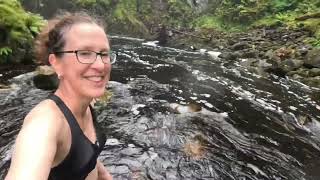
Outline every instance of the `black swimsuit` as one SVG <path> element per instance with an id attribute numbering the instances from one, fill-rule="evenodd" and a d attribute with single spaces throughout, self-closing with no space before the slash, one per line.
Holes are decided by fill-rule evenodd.
<path id="1" fill-rule="evenodd" d="M 85 179 L 90 172 L 95 168 L 98 156 L 103 149 L 106 139 L 105 135 L 103 134 L 96 121 L 96 117 L 93 110 L 91 106 L 90 107 L 95 128 L 97 139 L 96 143 L 94 145 L 84 134 L 77 122 L 71 111 L 59 97 L 55 95 L 52 95 L 48 98 L 54 101 L 63 113 L 69 125 L 71 132 L 72 140 L 69 152 L 63 161 L 57 166 L 51 169 L 48 180 L 81 180 Z"/>

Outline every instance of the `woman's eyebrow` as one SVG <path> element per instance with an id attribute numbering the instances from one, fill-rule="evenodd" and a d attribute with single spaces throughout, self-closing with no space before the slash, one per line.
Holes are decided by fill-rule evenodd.
<path id="1" fill-rule="evenodd" d="M 108 48 L 103 48 L 99 51 L 110 51 L 110 49 Z"/>
<path id="2" fill-rule="evenodd" d="M 95 48 L 92 46 L 81 46 L 83 47 L 79 47 L 78 50 L 90 50 L 94 51 Z M 100 51 L 98 52 L 103 51 L 110 51 L 110 49 L 106 47 L 104 47 L 98 50 Z"/>

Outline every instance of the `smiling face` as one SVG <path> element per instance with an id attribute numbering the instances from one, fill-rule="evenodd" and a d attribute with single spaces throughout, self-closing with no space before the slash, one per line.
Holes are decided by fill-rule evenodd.
<path id="1" fill-rule="evenodd" d="M 80 97 L 95 98 L 104 95 L 105 87 L 110 77 L 111 65 L 110 63 L 104 64 L 99 55 L 96 60 L 93 64 L 83 64 L 78 61 L 75 53 L 65 53 L 59 58 L 55 56 L 58 59 L 57 64 L 53 66 L 56 70 L 57 74 L 59 74 L 63 77 L 60 81 L 60 87 L 68 93 L 74 93 Z M 64 36 L 65 40 L 65 46 L 62 51 L 87 50 L 98 52 L 107 52 L 110 48 L 108 39 L 103 29 L 99 26 L 95 24 L 91 23 L 80 23 L 74 25 L 66 32 Z"/>

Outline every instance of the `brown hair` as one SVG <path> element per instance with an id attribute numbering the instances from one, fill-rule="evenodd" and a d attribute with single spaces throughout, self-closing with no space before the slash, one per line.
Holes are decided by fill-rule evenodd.
<path id="1" fill-rule="evenodd" d="M 65 39 L 64 35 L 73 25 L 81 23 L 90 23 L 95 24 L 105 29 L 105 25 L 102 20 L 95 17 L 91 16 L 87 13 L 82 11 L 83 12 L 78 12 L 72 13 L 64 12 L 61 14 L 56 16 L 52 19 L 48 21 L 47 25 L 44 26 L 35 41 L 35 53 L 37 62 L 41 64 L 49 64 L 48 59 L 49 54 L 55 52 L 60 51 L 64 48 L 65 44 Z M 58 56 L 62 54 L 57 54 Z"/>

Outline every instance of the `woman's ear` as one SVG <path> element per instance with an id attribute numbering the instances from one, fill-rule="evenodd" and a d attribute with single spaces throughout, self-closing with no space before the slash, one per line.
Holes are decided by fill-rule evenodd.
<path id="1" fill-rule="evenodd" d="M 61 63 L 60 62 L 57 58 L 55 54 L 49 54 L 48 61 L 51 66 L 58 75 L 62 73 L 60 67 L 61 67 Z"/>

